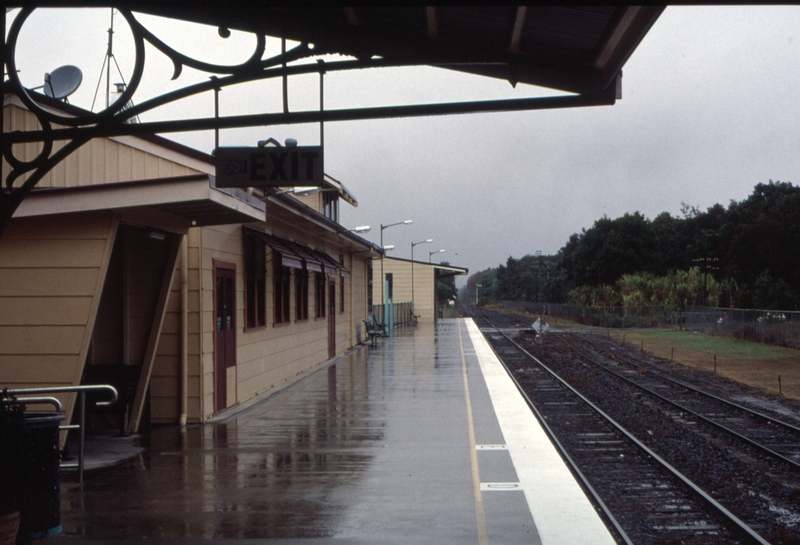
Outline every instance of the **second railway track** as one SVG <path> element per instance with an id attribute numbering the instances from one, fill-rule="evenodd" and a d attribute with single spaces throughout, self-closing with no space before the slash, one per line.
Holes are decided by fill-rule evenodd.
<path id="1" fill-rule="evenodd" d="M 473 316 L 549 431 L 586 482 L 586 486 L 608 510 L 609 525 L 615 526 L 620 543 L 651 544 L 800 543 L 800 467 L 797 459 L 800 452 L 800 434 L 793 424 L 739 405 L 727 406 L 720 400 L 672 383 L 608 348 L 577 335 L 550 340 L 542 347 L 523 337 L 517 342 L 495 326 L 484 312 Z M 530 325 L 496 315 L 513 332 Z M 747 437 L 744 441 L 719 426 Z M 635 384 L 621 380 L 628 374 Z"/>

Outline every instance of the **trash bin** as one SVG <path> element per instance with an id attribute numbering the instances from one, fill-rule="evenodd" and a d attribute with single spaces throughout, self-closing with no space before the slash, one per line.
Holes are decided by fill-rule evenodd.
<path id="1" fill-rule="evenodd" d="M 32 412 L 25 412 L 25 427 L 29 434 L 31 445 L 29 460 L 20 461 L 24 489 L 20 504 L 20 524 L 17 543 L 28 543 L 33 540 L 61 533 L 60 504 L 59 426 L 66 416 L 57 412 Z"/>

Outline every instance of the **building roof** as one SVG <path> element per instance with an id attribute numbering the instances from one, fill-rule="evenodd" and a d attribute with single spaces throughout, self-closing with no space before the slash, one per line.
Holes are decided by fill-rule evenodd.
<path id="1" fill-rule="evenodd" d="M 524 83 L 579 93 L 596 92 L 609 86 L 663 10 L 664 6 L 583 5 L 575 6 L 419 6 L 387 7 L 381 6 L 347 7 L 312 4 L 261 3 L 255 8 L 253 3 L 234 0 L 222 3 L 215 0 L 196 0 L 189 4 L 172 0 L 139 0 L 122 2 L 137 11 L 233 29 L 252 31 L 314 45 L 315 54 L 342 54 L 366 60 L 376 57 L 405 64 L 429 65 L 507 80 L 513 84 Z"/>
<path id="2" fill-rule="evenodd" d="M 442 278 L 450 276 L 465 275 L 469 273 L 469 269 L 465 267 L 461 267 L 447 264 L 434 263 L 395 257 L 385 256 L 385 260 L 406 262 L 428 267 L 432 267 L 435 271 L 436 278 Z"/>
<path id="3" fill-rule="evenodd" d="M 121 211 L 125 210 L 132 211 L 147 209 L 156 211 L 177 228 L 263 221 L 265 216 L 265 206 L 264 202 L 239 189 L 221 189 L 213 186 L 213 177 L 205 174 L 187 176 L 58 188 L 47 188 L 35 189 L 22 203 L 15 213 L 14 217 L 38 216 L 109 210 Z"/>

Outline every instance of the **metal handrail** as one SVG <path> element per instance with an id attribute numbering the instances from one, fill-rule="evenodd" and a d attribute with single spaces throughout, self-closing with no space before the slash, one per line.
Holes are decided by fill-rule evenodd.
<path id="1" fill-rule="evenodd" d="M 86 392 L 94 392 L 105 391 L 111 395 L 111 400 L 97 402 L 96 406 L 110 406 L 116 403 L 119 397 L 117 389 L 110 385 L 83 385 L 82 386 L 52 387 L 8 390 L 8 393 L 16 397 L 22 395 L 68 393 L 77 393 L 79 397 L 79 423 L 75 425 L 67 425 L 59 426 L 59 430 L 79 430 L 78 471 L 78 482 L 83 483 L 84 465 L 85 427 L 85 408 L 86 402 L 85 398 Z M 54 403 L 60 413 L 64 413 L 60 402 L 54 398 L 37 398 L 17 398 L 16 403 L 26 404 L 33 403 Z M 72 464 L 62 464 L 62 467 L 76 467 Z"/>
<path id="2" fill-rule="evenodd" d="M 49 397 L 33 397 L 27 398 L 17 399 L 13 401 L 3 401 L 6 403 L 10 404 L 12 403 L 24 405 L 33 404 L 51 404 L 54 408 L 59 414 L 63 414 L 63 407 L 61 403 L 57 398 Z M 13 390 L 8 392 L 13 393 Z"/>

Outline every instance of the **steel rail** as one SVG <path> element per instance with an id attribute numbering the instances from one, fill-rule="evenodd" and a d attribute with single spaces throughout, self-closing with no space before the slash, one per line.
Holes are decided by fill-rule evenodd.
<path id="1" fill-rule="evenodd" d="M 578 477 L 583 488 L 590 494 L 594 501 L 600 508 L 604 516 L 627 545 L 635 545 L 599 494 L 581 470 L 553 431 L 545 418 L 529 397 L 501 357 L 495 351 L 495 354 L 516 387 L 551 441 L 556 447 L 560 455 L 568 464 L 573 474 Z M 494 324 L 484 317 L 481 318 L 505 336 Z"/>
<path id="2" fill-rule="evenodd" d="M 60 414 L 63 414 L 63 407 L 61 403 L 57 398 L 51 397 L 27 397 L 25 398 L 18 398 L 13 401 L 9 400 L 4 400 L 4 403 L 9 404 L 29 405 L 48 404 L 52 405 L 55 410 Z M 36 416 L 36 412 L 28 413 Z"/>
<path id="3" fill-rule="evenodd" d="M 635 362 L 619 356 L 605 352 L 612 358 L 637 368 L 646 370 L 647 373 L 657 376 L 662 379 L 679 385 L 691 391 L 723 403 L 735 408 L 743 411 L 795 432 L 800 433 L 800 427 L 794 425 L 748 407 L 720 397 L 716 395 L 702 390 L 690 384 L 670 377 L 650 368 L 639 365 Z M 590 339 L 586 338 L 586 341 L 593 345 L 599 351 L 604 352 L 606 351 L 599 347 Z"/>
<path id="4" fill-rule="evenodd" d="M 735 525 L 738 529 L 761 545 L 771 545 L 765 539 L 743 521 L 723 506 L 677 469 L 648 447 L 609 415 L 589 400 L 559 376 L 546 365 L 522 347 L 501 330 L 495 326 L 487 318 L 481 317 L 486 321 L 522 353 L 535 362 L 574 395 L 595 411 L 640 449 L 648 455 L 721 515 Z"/>
<path id="5" fill-rule="evenodd" d="M 559 334 L 551 334 L 560 340 L 569 348 L 592 364 L 615 376 L 621 380 L 689 414 L 717 428 L 747 444 L 773 457 L 800 470 L 800 463 L 797 462 L 781 454 L 760 443 L 731 429 L 724 425 L 654 391 L 624 376 L 594 360 L 589 356 L 582 352 L 572 345 Z M 718 398 L 719 401 L 725 402 L 725 400 Z M 799 432 L 800 430 L 792 428 Z"/>

